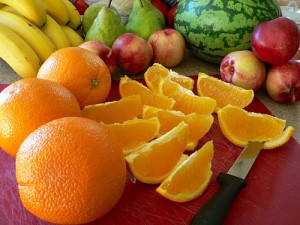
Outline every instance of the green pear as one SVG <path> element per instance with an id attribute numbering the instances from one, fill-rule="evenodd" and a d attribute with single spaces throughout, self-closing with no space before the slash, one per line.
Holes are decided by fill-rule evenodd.
<path id="1" fill-rule="evenodd" d="M 115 40 L 122 34 L 126 32 L 126 29 L 119 14 L 115 9 L 105 6 L 103 6 L 97 15 L 93 22 L 91 26 L 88 30 L 85 37 L 85 41 L 93 40 L 97 40 L 100 41 L 110 47 L 111 47 Z"/>
<path id="2" fill-rule="evenodd" d="M 106 6 L 106 4 L 100 3 L 96 4 L 93 4 L 89 7 L 87 8 L 82 17 L 82 27 L 85 35 L 91 26 L 94 20 L 97 16 L 97 15 L 103 6 Z"/>
<path id="3" fill-rule="evenodd" d="M 151 12 L 151 16 L 154 16 L 152 17 L 157 18 L 161 26 L 161 27 L 165 27 L 165 18 L 161 11 L 157 9 L 157 8 L 153 6 L 150 0 L 134 0 L 132 8 L 132 11 L 135 11 L 137 8 L 144 7 L 150 10 Z"/>

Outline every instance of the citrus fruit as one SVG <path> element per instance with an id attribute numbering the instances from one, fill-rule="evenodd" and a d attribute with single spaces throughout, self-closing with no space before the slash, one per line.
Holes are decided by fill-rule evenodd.
<path id="1" fill-rule="evenodd" d="M 144 106 L 143 111 L 143 118 L 148 118 L 157 117 L 160 123 L 160 127 L 159 132 L 161 136 L 166 133 L 175 127 L 181 122 L 183 121 L 188 124 L 189 132 L 187 145 L 186 150 L 193 150 L 197 146 L 198 142 L 210 129 L 214 121 L 214 117 L 210 114 L 206 115 L 202 115 L 194 113 L 188 114 L 186 115 L 180 111 L 170 110 L 161 109 L 149 106 Z"/>
<path id="2" fill-rule="evenodd" d="M 130 95 L 132 96 L 127 96 L 116 101 L 112 101 L 96 104 L 85 106 L 82 111 L 82 116 L 88 118 L 95 120 L 99 122 L 102 121 L 102 122 L 107 124 L 118 123 L 138 117 L 142 112 L 142 107 L 141 99 L 139 95 Z"/>
<path id="3" fill-rule="evenodd" d="M 192 91 L 187 89 L 183 87 L 179 84 L 169 79 L 160 79 L 159 86 L 159 93 L 174 99 L 175 100 L 174 109 L 177 110 L 181 111 L 186 114 L 192 113 L 194 112 L 198 114 L 211 114 L 214 110 L 216 106 L 216 102 L 213 98 L 202 96 L 195 95 Z"/>
<path id="4" fill-rule="evenodd" d="M 273 138 L 277 137 L 282 134 L 286 124 L 286 121 L 270 115 L 252 112 L 249 112 L 236 106 L 228 105 L 217 111 L 218 116 L 219 124 L 221 130 L 224 135 L 229 141 L 238 146 L 242 147 L 246 146 L 249 141 L 258 142 L 271 140 Z"/>
<path id="5" fill-rule="evenodd" d="M 43 63 L 38 72 L 36 77 L 54 81 L 66 87 L 74 94 L 82 108 L 87 105 L 100 103 L 105 101 L 111 89 L 111 75 L 106 65 L 100 57 L 88 50 L 78 47 L 66 47 L 58 50 L 51 54 L 47 60 Z"/>
<path id="6" fill-rule="evenodd" d="M 8 85 L 0 94 L 0 145 L 2 149 L 10 155 L 14 157 L 16 154 L 20 145 L 28 135 L 40 126 L 54 119 L 70 116 L 81 116 L 81 113 L 79 105 L 76 99 L 70 91 L 64 87 L 54 82 L 35 78 L 25 78 Z"/>
<path id="7" fill-rule="evenodd" d="M 191 78 L 187 76 L 181 75 L 174 71 L 168 69 L 162 65 L 158 63 L 154 63 L 151 67 L 148 68 L 144 74 L 144 79 L 149 89 L 154 92 L 158 92 L 158 88 L 159 80 L 162 78 L 168 78 L 178 83 L 184 87 L 190 90 L 193 90 L 194 84 L 194 80 Z"/>
<path id="8" fill-rule="evenodd" d="M 190 201 L 200 196 L 206 189 L 211 179 L 213 173 L 211 169 L 213 156 L 214 152 L 213 142 L 209 141 L 200 149 L 196 151 L 192 154 L 181 164 L 175 169 L 172 172 L 160 185 L 156 190 L 159 194 L 173 201 L 178 202 L 185 202 Z"/>
<path id="9" fill-rule="evenodd" d="M 124 76 L 120 79 L 119 87 L 119 91 L 122 98 L 126 96 L 135 95 L 140 95 L 142 103 L 142 105 L 149 105 L 154 106 L 159 108 L 170 109 L 174 106 L 174 102 L 175 102 L 173 99 L 158 93 L 153 92 L 148 88 L 140 82 L 137 81 L 129 78 L 130 77 Z"/>
<path id="10" fill-rule="evenodd" d="M 123 156 L 122 151 L 115 146 L 114 140 L 105 127 L 95 121 L 89 119 L 78 117 L 67 117 L 51 121 L 40 127 L 28 136 L 21 145 L 16 157 L 16 175 L 19 193 L 22 203 L 27 210 L 36 216 L 48 222 L 59 224 L 80 224 L 89 222 L 101 217 L 113 208 L 121 197 L 125 186 L 126 178 L 126 163 Z"/>
<path id="11" fill-rule="evenodd" d="M 288 142 L 292 136 L 295 130 L 295 128 L 291 126 L 289 126 L 285 128 L 285 129 L 282 133 L 282 134 L 277 137 L 273 138 L 268 141 L 265 142 L 263 146 L 263 149 L 273 149 L 281 146 Z"/>
<path id="12" fill-rule="evenodd" d="M 160 124 L 158 119 L 156 118 L 152 118 L 150 119 L 135 119 L 124 121 L 123 123 L 105 124 L 104 125 L 108 130 L 118 137 L 118 139 L 116 143 L 123 151 L 124 155 L 127 155 L 128 153 L 127 149 L 129 149 L 140 145 L 148 142 L 157 137 L 159 130 Z"/>
<path id="13" fill-rule="evenodd" d="M 127 156 L 125 158 L 132 174 L 136 179 L 143 183 L 156 184 L 162 182 L 168 175 L 178 162 L 182 155 L 185 149 L 187 143 L 188 131 L 188 126 L 186 123 L 182 122 L 172 130 L 160 137 L 139 147 L 133 152 Z"/>
<path id="14" fill-rule="evenodd" d="M 197 92 L 199 96 L 205 96 L 213 98 L 217 101 L 217 109 L 222 108 L 229 104 L 237 106 L 241 108 L 245 107 L 251 103 L 254 97 L 254 90 L 247 90 L 234 85 L 223 81 L 215 77 L 208 75 L 204 73 L 199 73 L 197 81 Z"/>

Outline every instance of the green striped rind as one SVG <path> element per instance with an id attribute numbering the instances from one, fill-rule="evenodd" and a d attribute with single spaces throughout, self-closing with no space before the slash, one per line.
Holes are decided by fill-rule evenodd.
<path id="1" fill-rule="evenodd" d="M 270 20 L 281 16 L 281 11 L 278 3 L 274 0 L 195 0 L 180 0 L 177 7 L 174 26 L 177 30 L 181 32 L 187 41 L 187 45 L 191 52 L 200 58 L 209 62 L 220 63 L 225 55 L 233 51 L 243 50 L 251 48 L 251 35 L 254 28 L 259 23 Z"/>

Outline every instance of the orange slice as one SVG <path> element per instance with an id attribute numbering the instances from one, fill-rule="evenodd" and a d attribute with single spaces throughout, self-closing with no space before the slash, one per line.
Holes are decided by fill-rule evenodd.
<path id="1" fill-rule="evenodd" d="M 181 157 L 185 149 L 187 143 L 188 131 L 188 125 L 183 122 L 177 126 L 173 129 L 164 135 L 136 149 L 136 151 L 132 153 L 125 157 L 132 175 L 138 180 L 143 183 L 156 184 L 161 183 L 169 174 L 176 165 Z"/>
<path id="2" fill-rule="evenodd" d="M 249 112 L 236 106 L 228 105 L 217 111 L 219 123 L 222 132 L 227 139 L 234 144 L 242 147 L 246 146 L 249 141 L 267 141 L 272 139 L 281 135 L 286 125 L 286 121 L 270 115 L 264 114 L 259 113 Z"/>
<path id="3" fill-rule="evenodd" d="M 212 98 L 217 101 L 217 106 L 216 110 L 225 106 L 229 104 L 237 106 L 241 108 L 245 107 L 251 103 L 254 97 L 254 90 L 247 90 L 229 83 L 227 83 L 215 77 L 208 75 L 204 73 L 199 73 L 197 81 L 197 92 L 199 96 L 207 96 Z"/>
<path id="4" fill-rule="evenodd" d="M 126 149 L 129 148 L 129 149 L 134 147 L 139 146 L 150 141 L 156 137 L 158 135 L 160 126 L 159 120 L 156 118 L 152 118 L 150 119 L 135 119 L 126 121 L 122 123 L 106 124 L 104 124 L 108 129 L 111 133 L 117 137 L 116 143 L 123 151 L 124 155 L 126 155 L 127 154 Z"/>
<path id="5" fill-rule="evenodd" d="M 216 100 L 212 98 L 208 97 L 204 97 L 196 95 L 190 90 L 187 89 L 183 87 L 177 83 L 168 79 L 161 79 L 159 83 L 159 93 L 174 99 L 175 101 L 174 109 L 177 110 L 181 111 L 186 114 L 192 113 L 203 114 L 211 114 L 214 110 L 216 106 Z"/>
<path id="6" fill-rule="evenodd" d="M 288 142 L 290 138 L 291 138 L 295 130 L 295 128 L 291 126 L 288 126 L 282 133 L 281 135 L 270 140 L 264 143 L 263 148 L 264 149 L 273 149 L 281 146 Z"/>
<path id="7" fill-rule="evenodd" d="M 160 122 L 161 126 L 160 127 L 159 134 L 162 135 L 166 133 L 175 127 L 181 122 L 183 121 L 189 125 L 189 131 L 188 142 L 186 150 L 194 150 L 197 145 L 199 140 L 209 131 L 214 121 L 214 117 L 210 114 L 206 115 L 202 115 L 194 113 L 188 114 L 186 115 L 180 111 L 170 110 L 166 110 L 153 107 L 149 106 L 144 106 L 143 111 L 142 117 L 146 119 L 146 118 L 157 117 Z"/>
<path id="8" fill-rule="evenodd" d="M 133 80 L 126 76 L 122 76 L 120 80 L 119 87 L 119 91 L 122 98 L 127 96 L 134 95 L 140 95 L 141 99 L 143 105 L 149 105 L 154 106 L 159 108 L 170 109 L 174 106 L 175 101 L 171 98 L 168 97 L 161 94 L 152 92 L 151 90 L 141 83 L 135 80 Z"/>
<path id="9" fill-rule="evenodd" d="M 141 115 L 143 106 L 142 107 L 141 97 L 138 95 L 130 95 L 132 96 L 127 96 L 117 101 L 113 101 L 97 104 L 85 106 L 82 112 L 82 116 L 91 119 L 108 124 L 116 123 L 120 123 L 124 121 L 133 119 Z"/>
<path id="10" fill-rule="evenodd" d="M 162 65 L 158 63 L 154 63 L 151 67 L 148 68 L 144 74 L 144 78 L 147 85 L 150 90 L 154 92 L 158 92 L 158 88 L 159 80 L 162 78 L 168 78 L 176 82 L 182 86 L 190 90 L 193 90 L 194 84 L 194 80 L 191 78 L 187 76 L 181 75 L 174 71 L 168 69 Z"/>
<path id="11" fill-rule="evenodd" d="M 200 149 L 192 154 L 169 175 L 160 185 L 156 190 L 159 194 L 166 198 L 176 202 L 185 202 L 193 200 L 200 196 L 206 189 L 211 179 L 213 173 L 211 169 L 213 156 L 214 152 L 213 142 L 209 141 Z"/>

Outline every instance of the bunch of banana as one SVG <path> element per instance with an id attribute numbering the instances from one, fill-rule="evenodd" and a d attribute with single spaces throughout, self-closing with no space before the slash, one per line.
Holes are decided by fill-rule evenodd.
<path id="1" fill-rule="evenodd" d="M 66 47 L 73 46 L 77 46 L 84 41 L 79 32 L 81 25 L 81 21 L 80 14 L 72 3 L 68 0 L 0 0 L 0 56 L 17 74 L 23 78 L 30 77 L 36 77 L 38 71 L 41 65 L 55 50 Z"/>

